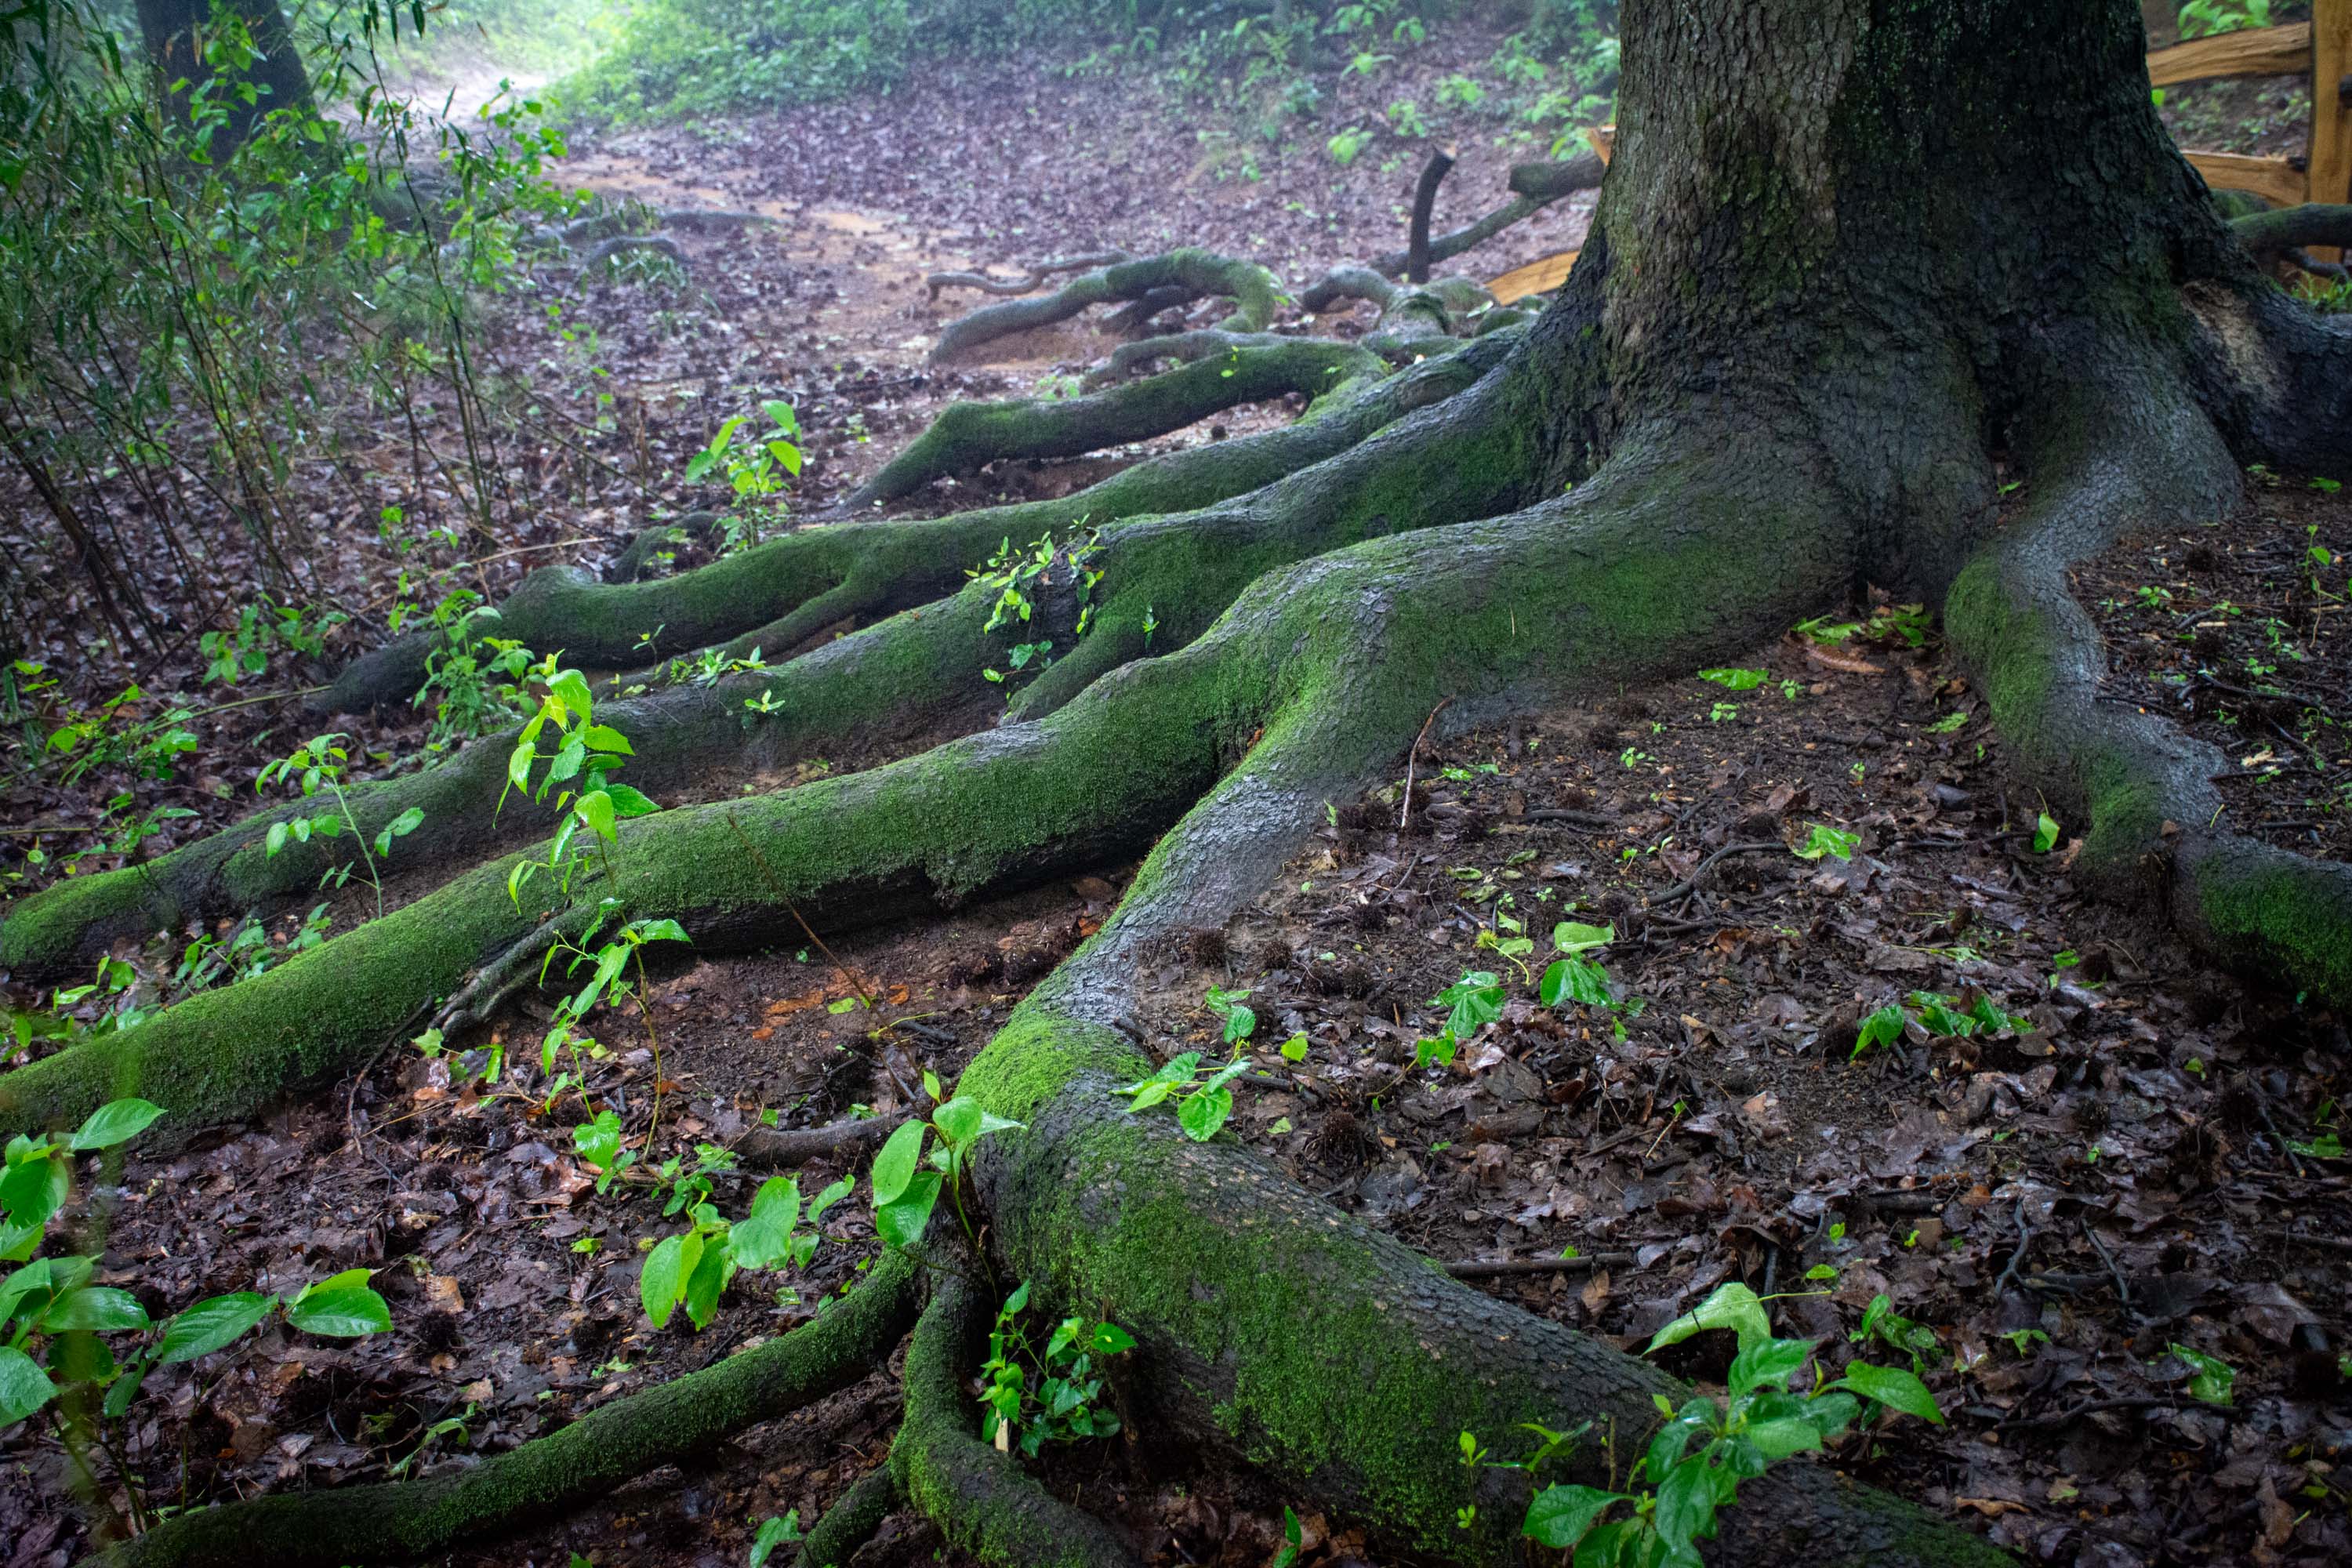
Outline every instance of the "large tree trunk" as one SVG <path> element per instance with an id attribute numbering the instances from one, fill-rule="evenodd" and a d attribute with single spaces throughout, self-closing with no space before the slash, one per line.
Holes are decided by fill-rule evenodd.
<path id="1" fill-rule="evenodd" d="M 1431 721 L 1464 726 L 1561 694 L 1724 658 L 1873 582 L 1935 603 L 2036 783 L 2090 824 L 2078 874 L 2120 889 L 2163 889 L 2175 916 L 2218 953 L 2337 1002 L 2352 1001 L 2352 882 L 2217 830 L 2207 757 L 2140 715 L 2099 707 L 2096 636 L 2064 591 L 2065 567 L 2131 524 L 2211 515 L 2234 495 L 2240 462 L 2337 465 L 2352 454 L 2352 336 L 2313 321 L 2259 276 L 2153 117 L 2131 0 L 1635 0 L 1625 6 L 1620 136 L 1590 241 L 1562 295 L 1475 386 L 1348 439 L 1301 473 L 1190 515 L 1131 518 L 1106 531 L 1096 631 L 993 733 L 767 800 L 668 812 L 629 826 L 617 884 L 590 875 L 534 929 L 490 866 L 270 973 L 0 1079 L 0 1131 L 70 1118 L 132 1080 L 185 1131 L 365 1063 L 395 1027 L 442 1005 L 464 1020 L 610 894 L 633 915 L 677 915 L 706 949 L 795 938 L 798 915 L 836 928 L 1152 849 L 1118 910 L 971 1066 L 962 1088 L 1027 1128 L 985 1143 L 973 1190 L 1007 1275 L 1133 1327 L 1153 1427 L 1214 1447 L 1428 1562 L 1491 1564 L 1512 1558 L 1525 1479 L 1454 1462 L 1454 1435 L 1594 1418 L 1633 1449 L 1672 1381 L 1651 1366 L 1475 1293 L 1231 1144 L 1185 1145 L 1159 1120 L 1126 1116 L 1108 1087 L 1145 1068 L 1129 1036 L 1139 959 L 1178 930 L 1225 921 L 1341 793 L 1386 770 Z M 892 1487 L 987 1561 L 1109 1563 L 1124 1550 L 973 1442 L 962 1373 L 973 1300 L 944 1289 L 915 1336 Z M 1748 1485 L 1712 1563 L 1959 1563 L 1997 1558 L 1958 1527 L 1795 1462 Z M 174 1522 L 136 1544 L 145 1563 L 346 1561 L 280 1515 L 266 1547 Z M 2024 470 L 2027 503 L 1997 529 L 1996 455 Z M 753 594 L 710 641 L 786 610 Z M 905 663 L 908 616 L 859 636 Z M 1139 618 L 1173 603 L 1184 615 L 1152 646 Z M 970 630 L 962 600 L 929 620 Z"/>

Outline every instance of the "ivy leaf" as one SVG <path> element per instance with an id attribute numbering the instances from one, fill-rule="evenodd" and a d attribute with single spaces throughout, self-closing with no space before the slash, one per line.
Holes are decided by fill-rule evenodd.
<path id="1" fill-rule="evenodd" d="M 1208 1142 L 1224 1125 L 1233 1109 L 1233 1095 L 1228 1088 L 1203 1089 L 1180 1104 L 1178 1114 L 1180 1124 L 1186 1136 L 1196 1142 Z"/>
<path id="2" fill-rule="evenodd" d="M 137 1300 L 125 1290 L 106 1287 L 82 1287 L 62 1295 L 48 1308 L 40 1323 L 45 1332 L 77 1331 L 112 1332 L 142 1330 L 150 1326 L 149 1315 Z"/>
<path id="3" fill-rule="evenodd" d="M 732 1226 L 728 1237 L 734 1260 L 740 1268 L 757 1269 L 773 1268 L 787 1258 L 793 1232 L 802 1212 L 803 1199 L 796 1183 L 788 1176 L 772 1177 L 758 1189 L 747 1217 Z"/>
<path id="4" fill-rule="evenodd" d="M 625 819 L 655 814 L 662 809 L 657 803 L 636 789 L 625 784 L 607 783 L 603 791 L 610 797 L 615 817 Z"/>
<path id="5" fill-rule="evenodd" d="M 5 1210 L 16 1226 L 37 1227 L 44 1224 L 62 1207 L 70 1182 L 65 1160 L 45 1152 L 12 1162 L 0 1178 L 0 1210 Z"/>
<path id="6" fill-rule="evenodd" d="M 781 1518 L 770 1517 L 760 1525 L 750 1552 L 748 1568 L 762 1568 L 778 1545 L 800 1541 L 803 1536 L 798 1523 L 797 1509 Z"/>
<path id="7" fill-rule="evenodd" d="M 1606 1510 L 1617 1501 L 1627 1500 L 1627 1495 L 1585 1486 L 1559 1484 L 1546 1487 L 1531 1500 L 1521 1532 L 1547 1548 L 1566 1549 L 1580 1541 Z"/>
<path id="8" fill-rule="evenodd" d="M 1549 964 L 1538 984 L 1538 997 L 1545 1006 L 1557 1007 L 1570 1001 L 1589 1005 L 1608 1006 L 1612 1001 L 1605 967 L 1572 954 Z"/>
<path id="9" fill-rule="evenodd" d="M 1907 1016 L 1898 1004 L 1891 1004 L 1875 1011 L 1863 1020 L 1850 1058 L 1857 1058 L 1873 1047 L 1891 1045 L 1901 1038 Z"/>
<path id="10" fill-rule="evenodd" d="M 905 1193 L 917 1169 L 927 1124 L 919 1120 L 910 1120 L 895 1130 L 876 1156 L 871 1172 L 875 1201 L 877 1210 L 894 1203 Z"/>
<path id="11" fill-rule="evenodd" d="M 601 788 L 583 792 L 574 803 L 574 809 L 581 820 L 599 837 L 609 843 L 616 843 L 615 816 L 615 805 L 608 790 Z"/>
<path id="12" fill-rule="evenodd" d="M 1687 1553 L 1695 1538 L 1712 1533 L 1717 1497 L 1717 1479 L 1704 1456 L 1694 1456 L 1675 1466 L 1657 1488 L 1654 1526 L 1660 1539 L 1673 1553 Z"/>
<path id="13" fill-rule="evenodd" d="M 1816 823 L 1809 824 L 1810 835 L 1805 844 L 1793 851 L 1798 858 L 1808 860 L 1818 860 L 1828 855 L 1841 861 L 1850 861 L 1860 841 L 1860 835 Z"/>
<path id="14" fill-rule="evenodd" d="M 1746 1429 L 1746 1437 L 1768 1461 L 1778 1460 L 1798 1452 L 1817 1449 L 1822 1446 L 1822 1435 L 1813 1422 L 1797 1417 L 1786 1417 L 1766 1422 L 1751 1422 Z"/>
<path id="15" fill-rule="evenodd" d="M 939 1194 L 943 1177 L 936 1171 L 919 1171 L 913 1173 L 898 1197 L 888 1204 L 877 1205 L 875 1210 L 876 1229 L 887 1245 L 905 1248 L 919 1241 L 927 1226 Z"/>
<path id="16" fill-rule="evenodd" d="M 579 669 L 564 669 L 558 672 L 550 683 L 550 697 L 563 707 L 571 721 L 584 724 L 590 718 L 593 709 L 593 698 L 586 676 Z"/>
<path id="17" fill-rule="evenodd" d="M 707 1327 L 715 1315 L 719 1299 L 732 1271 L 728 1247 L 706 1243 L 684 1288 L 683 1298 L 690 1320 L 697 1330 Z"/>
<path id="18" fill-rule="evenodd" d="M 1614 940 L 1613 923 L 1596 926 L 1578 921 L 1561 921 L 1555 926 L 1553 939 L 1557 951 L 1573 954 L 1610 945 Z"/>
<path id="19" fill-rule="evenodd" d="M 2230 1405 L 2236 1370 L 2224 1361 L 2174 1342 L 2167 1347 L 2172 1355 L 2192 1369 L 2195 1374 L 2188 1385 L 2191 1396 L 2204 1403 L 2220 1405 Z"/>
<path id="20" fill-rule="evenodd" d="M 694 1265 L 699 1261 L 701 1240 L 698 1235 L 688 1233 L 665 1238 L 648 1255 L 640 1274 L 640 1301 L 656 1329 L 666 1327 L 684 1289 L 685 1281 Z"/>
<path id="21" fill-rule="evenodd" d="M 1759 1386 L 1781 1390 L 1801 1370 L 1811 1353 L 1813 1342 L 1808 1340 L 1771 1338 L 1740 1351 L 1730 1366 L 1726 1382 L 1735 1399 Z"/>

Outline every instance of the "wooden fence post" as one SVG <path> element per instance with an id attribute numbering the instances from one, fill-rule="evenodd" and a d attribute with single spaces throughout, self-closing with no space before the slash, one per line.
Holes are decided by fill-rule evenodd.
<path id="1" fill-rule="evenodd" d="M 2352 81 L 2352 0 L 2314 0 L 2312 37 L 2313 55 L 2311 140 L 2307 156 L 2307 200 L 2317 203 L 2343 204 L 2352 200 L 2352 110 L 2343 96 Z M 2315 248 L 2315 258 L 2338 259 L 2343 253 Z"/>

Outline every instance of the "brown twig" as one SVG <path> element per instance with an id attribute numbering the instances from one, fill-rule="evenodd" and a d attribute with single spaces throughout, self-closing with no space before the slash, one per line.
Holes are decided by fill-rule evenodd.
<path id="1" fill-rule="evenodd" d="M 1437 716 L 1454 699 L 1448 697 L 1440 700 L 1431 712 L 1408 752 L 1408 763 L 1399 825 L 1400 832 L 1404 828 L 1409 819 L 1415 763 L 1418 752 Z"/>

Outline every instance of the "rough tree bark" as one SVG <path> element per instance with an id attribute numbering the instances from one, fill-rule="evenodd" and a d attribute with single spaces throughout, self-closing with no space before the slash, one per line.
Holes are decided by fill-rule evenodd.
<path id="1" fill-rule="evenodd" d="M 1525 1479 L 1454 1463 L 1454 1435 L 1595 1419 L 1634 1444 L 1674 1381 L 1646 1363 L 1493 1300 L 1306 1193 L 1241 1146 L 1182 1142 L 1165 1117 L 1128 1117 L 1108 1088 L 1146 1068 L 1129 1033 L 1139 957 L 1175 931 L 1223 922 L 1339 795 L 1389 768 L 1426 723 L 1475 724 L 1574 690 L 1719 660 L 1872 583 L 1933 602 L 2032 779 L 2089 828 L 2076 875 L 2168 911 L 2219 957 L 2339 1004 L 2352 1000 L 2352 877 L 2235 837 L 2205 782 L 2213 760 L 2147 717 L 2098 703 L 2102 653 L 2064 570 L 2130 526 L 2213 517 L 2236 496 L 2240 464 L 2339 470 L 2352 450 L 2352 334 L 2311 317 L 2262 276 L 2150 110 L 2137 9 L 2126 0 L 1629 1 L 1617 149 L 1586 247 L 1563 292 L 1474 385 L 1305 458 L 1312 467 L 1173 516 L 1130 512 L 1103 533 L 1095 629 L 1024 692 L 1009 723 L 856 776 L 631 822 L 613 879 L 583 874 L 570 899 L 518 912 L 495 861 L 273 972 L 0 1078 L 0 1132 L 69 1120 L 133 1082 L 184 1132 L 361 1067 L 408 1022 L 478 996 L 611 897 L 630 915 L 677 917 L 708 951 L 798 938 L 794 914 L 834 931 L 1150 852 L 1117 911 L 970 1066 L 961 1089 L 1025 1127 L 983 1143 L 972 1190 L 999 1269 L 1134 1331 L 1133 1410 L 1157 1433 L 1255 1467 L 1290 1497 L 1332 1510 L 1388 1547 L 1465 1568 L 1512 1560 Z M 891 1480 L 857 1489 L 860 1513 L 900 1496 L 987 1563 L 1117 1563 L 1129 1549 L 978 1444 L 963 1390 L 975 1300 L 950 1281 L 915 1329 Z M 1800 1462 L 1749 1483 L 1708 1554 L 1716 1563 L 1965 1563 L 2001 1560 L 1961 1528 Z M 139 1564 L 284 1563 L 350 1560 L 302 1527 L 336 1494 L 171 1521 L 120 1553 Z M 793 699 L 820 711 L 864 666 L 827 650 Z M 878 626 L 959 626 L 926 658 L 977 646 L 966 599 Z M 721 580 L 772 615 L 830 590 L 803 583 L 759 605 L 759 577 Z M 2026 505 L 2000 518 L 1995 453 L 2024 471 Z M 874 553 L 911 582 L 937 583 L 938 563 Z M 72 946 L 71 921 L 49 913 L 48 950 Z M 1602 1480 L 1601 1454 L 1584 1450 L 1576 1479 Z M 1181 605 L 1151 642 L 1142 616 Z"/>

